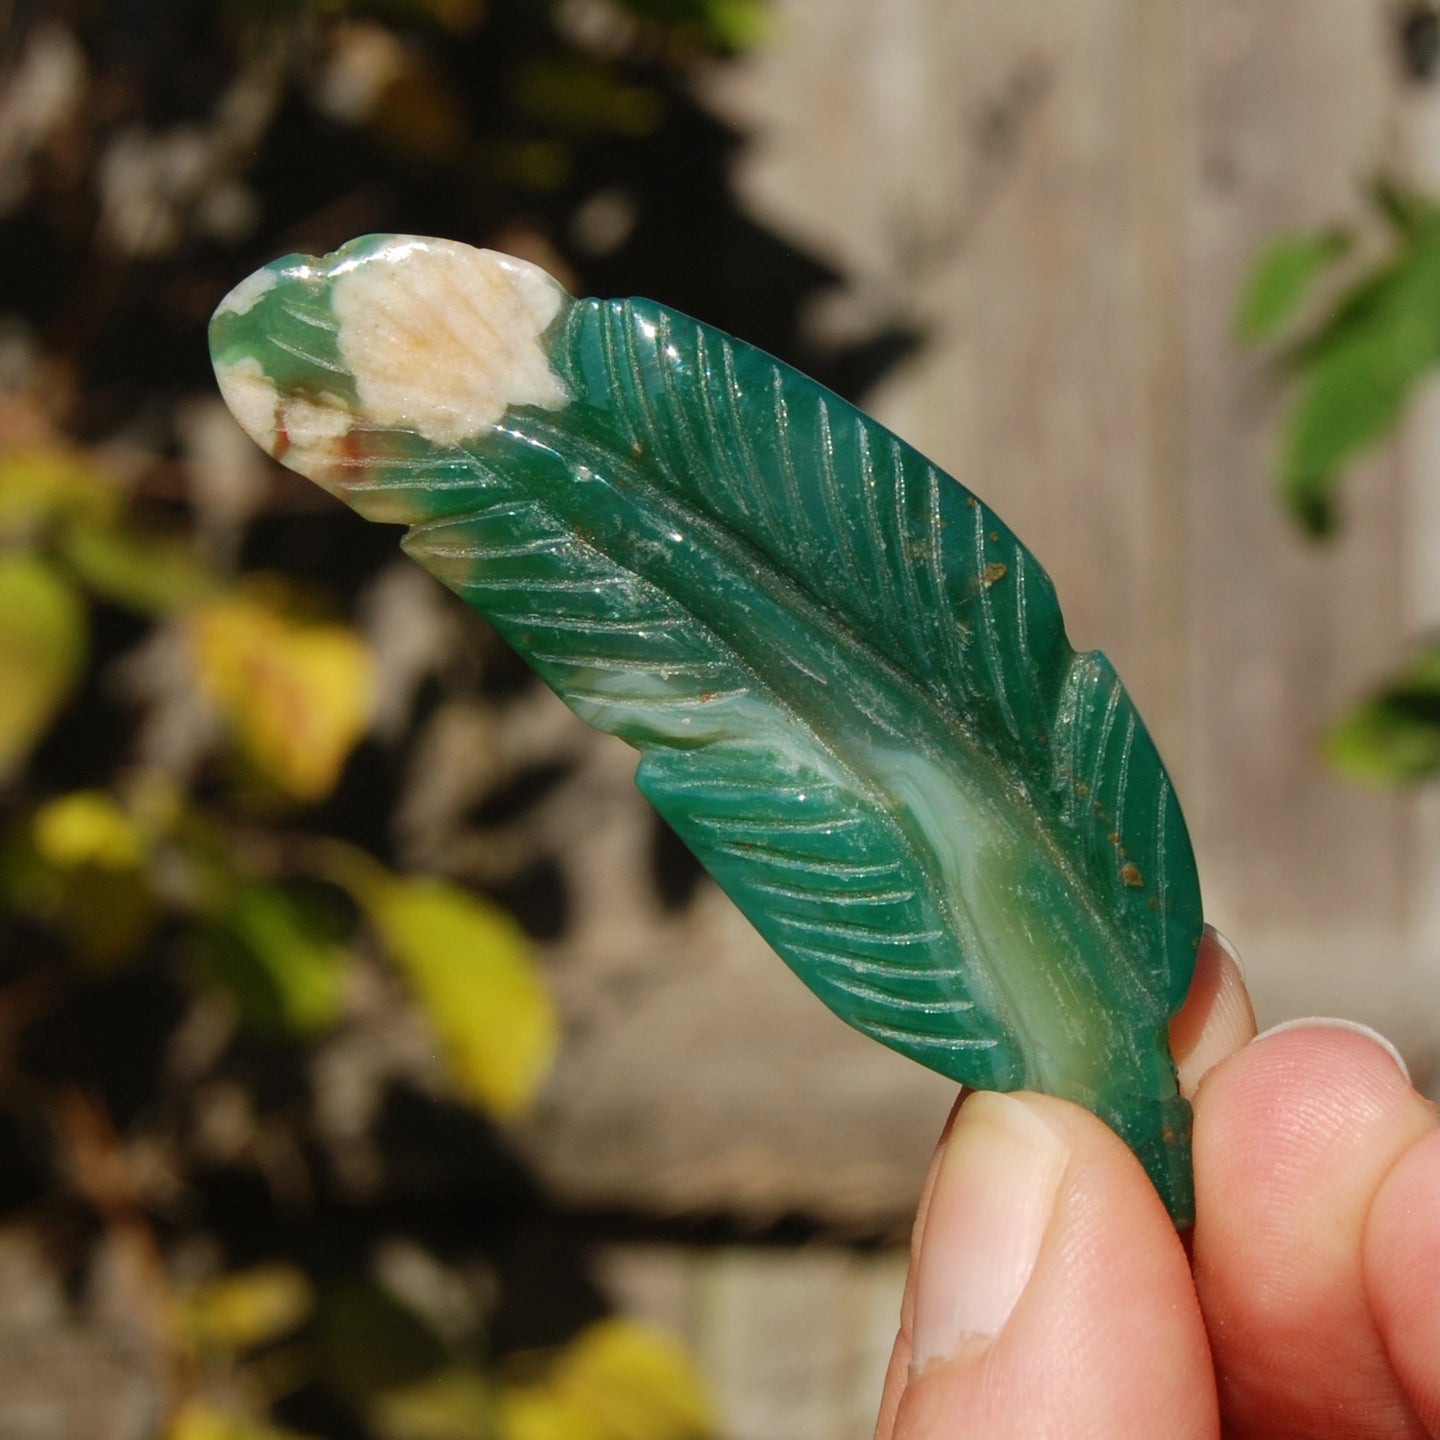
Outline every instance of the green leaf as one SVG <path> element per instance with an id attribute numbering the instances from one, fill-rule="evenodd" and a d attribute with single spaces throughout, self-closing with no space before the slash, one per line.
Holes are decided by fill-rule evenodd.
<path id="1" fill-rule="evenodd" d="M 755 48 L 768 37 L 774 16 L 768 0 L 618 0 L 622 7 L 644 21 L 658 24 L 687 39 L 693 39 L 721 53 L 737 53 Z"/>
<path id="2" fill-rule="evenodd" d="M 1341 469 L 1391 429 L 1416 386 L 1440 364 L 1440 229 L 1425 231 L 1400 259 L 1369 276 L 1344 298 L 1334 318 L 1296 354 L 1294 364 L 1302 388 L 1286 429 L 1277 467 L 1277 482 L 1283 500 L 1308 532 L 1325 535 L 1334 527 L 1334 495 Z"/>
<path id="3" fill-rule="evenodd" d="M 1320 537 L 1332 533 L 1336 526 L 1335 503 L 1343 466 L 1385 435 L 1398 419 L 1416 375 L 1401 353 L 1380 337 L 1363 337 L 1326 352 L 1315 361 L 1285 428 L 1276 482 L 1282 501 L 1307 533 Z"/>
<path id="4" fill-rule="evenodd" d="M 1300 375 L 1317 356 L 1355 338 L 1394 332 L 1405 350 L 1422 363 L 1434 364 L 1440 341 L 1440 321 L 1426 304 L 1440 285 L 1436 267 L 1440 265 L 1440 218 L 1431 217 L 1425 224 L 1402 237 L 1392 257 L 1362 273 L 1338 298 L 1328 318 L 1295 350 L 1290 363 Z"/>
<path id="5" fill-rule="evenodd" d="M 340 1016 L 346 975 L 353 957 L 333 936 L 328 916 L 294 889 L 278 884 L 258 884 L 241 890 L 226 909 L 199 938 L 194 953 L 204 978 L 227 993 L 248 1025 L 261 1032 L 312 1035 L 331 1027 Z"/>
<path id="6" fill-rule="evenodd" d="M 319 1317 L 318 1346 L 320 1366 L 327 1383 L 357 1409 L 367 1408 L 385 1392 L 413 1385 L 440 1370 L 447 1360 L 447 1349 L 430 1328 L 411 1310 L 368 1279 L 353 1279 L 341 1282 L 323 1296 Z"/>
<path id="7" fill-rule="evenodd" d="M 1271 337 L 1296 315 L 1305 300 L 1312 294 L 1316 282 L 1333 261 L 1348 249 L 1351 237 L 1341 229 L 1280 237 L 1265 247 L 1256 258 L 1242 292 L 1235 325 L 1241 338 L 1253 344 Z"/>
<path id="8" fill-rule="evenodd" d="M 1440 207 L 1435 200 L 1388 175 L 1376 176 L 1367 188 L 1371 203 L 1401 235 L 1413 236 L 1440 223 Z"/>
<path id="9" fill-rule="evenodd" d="M 1326 759 L 1339 774 L 1361 783 L 1390 786 L 1409 786 L 1440 777 L 1440 639 L 1432 637 L 1425 640 L 1407 665 L 1391 680 L 1345 712 L 1325 735 Z"/>
<path id="10" fill-rule="evenodd" d="M 58 713 L 84 670 L 88 646 L 88 620 L 84 603 L 72 587 L 48 562 L 24 550 L 0 555 L 0 782 L 18 770 Z"/>
<path id="11" fill-rule="evenodd" d="M 775 17 L 768 0 L 707 0 L 705 7 L 707 25 L 715 38 L 718 48 L 735 53 L 756 49 L 770 37 Z"/>
<path id="12" fill-rule="evenodd" d="M 796 973 L 845 1019 L 897 1049 L 972 1087 L 1045 1089 L 1094 1108 L 1135 1148 L 1179 1220 L 1190 1214 L 1188 1108 L 1177 1092 L 1166 1027 L 1188 990 L 1202 926 L 1189 838 L 1159 756 L 1106 658 L 1071 651 L 1048 576 L 988 507 L 888 431 L 773 358 L 650 301 L 574 301 L 534 267 L 446 242 L 369 236 L 320 261 L 292 257 L 252 276 L 216 312 L 211 343 L 222 391 L 243 425 L 267 449 L 373 518 L 412 525 L 405 549 L 488 617 L 578 715 L 640 748 L 638 784 Z"/>
<path id="13" fill-rule="evenodd" d="M 656 130 L 665 117 L 664 102 L 655 90 L 627 81 L 612 67 L 576 54 L 532 61 L 517 74 L 515 100 L 520 112 L 562 133 L 583 135 L 612 133 L 629 136 L 645 136 Z"/>

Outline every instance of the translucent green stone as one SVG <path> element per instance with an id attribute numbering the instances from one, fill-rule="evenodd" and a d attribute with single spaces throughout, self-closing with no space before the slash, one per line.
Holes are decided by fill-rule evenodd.
<path id="1" fill-rule="evenodd" d="M 211 343 L 221 389 L 241 423 L 269 452 L 373 519 L 409 525 L 403 548 L 488 618 L 578 715 L 639 749 L 638 784 L 775 950 L 833 1010 L 867 1034 L 972 1088 L 1036 1089 L 1087 1105 L 1130 1143 L 1180 1226 L 1192 1218 L 1188 1104 L 1178 1095 L 1166 1026 L 1188 991 L 1201 930 L 1199 890 L 1187 832 L 1159 755 L 1106 658 L 1070 649 L 1049 577 L 985 504 L 876 422 L 774 358 L 651 301 L 573 300 L 535 266 L 449 242 L 371 235 L 321 259 L 288 257 L 248 278 L 219 306 Z"/>

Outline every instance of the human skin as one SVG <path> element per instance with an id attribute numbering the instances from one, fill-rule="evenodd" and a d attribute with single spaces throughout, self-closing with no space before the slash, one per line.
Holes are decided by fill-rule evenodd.
<path id="1" fill-rule="evenodd" d="M 1160 1200 L 1126 1147 L 1084 1109 L 1042 1095 L 963 1095 L 943 1134 L 919 1204 L 900 1325 L 881 1403 L 876 1440 L 1172 1438 L 1176 1440 L 1408 1440 L 1440 1434 L 1440 1130 L 1435 1107 L 1414 1091 L 1395 1053 L 1367 1031 L 1322 1021 L 1286 1026 L 1259 1037 L 1238 963 L 1224 941 L 1207 931 L 1190 996 L 1170 1029 L 1183 1090 L 1194 1102 L 1197 1221 L 1190 1236 L 1177 1236 Z"/>

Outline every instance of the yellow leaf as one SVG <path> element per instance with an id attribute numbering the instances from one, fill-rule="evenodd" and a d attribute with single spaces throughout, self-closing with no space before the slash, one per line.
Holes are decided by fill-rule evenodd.
<path id="1" fill-rule="evenodd" d="M 331 792 L 353 747 L 364 733 L 372 702 L 373 680 L 371 654 L 354 631 L 341 625 L 312 623 L 292 618 L 274 606 L 247 598 L 232 598 L 205 605 L 193 613 L 193 629 L 198 685 L 227 723 L 244 759 L 265 779 L 292 799 L 315 802 Z"/>
<path id="2" fill-rule="evenodd" d="M 76 522 L 67 529 L 62 546 L 65 559 L 90 591 L 120 606 L 144 614 L 161 615 L 201 600 L 214 586 L 188 541 L 178 536 L 152 533 L 112 523 Z"/>
<path id="3" fill-rule="evenodd" d="M 612 1317 L 589 1326 L 562 1353 L 543 1382 L 503 1387 L 500 1398 L 500 1440 L 656 1440 L 698 1440 L 715 1432 L 715 1423 L 704 1383 L 684 1350 L 662 1330 L 622 1317 Z"/>
<path id="4" fill-rule="evenodd" d="M 370 1421 L 380 1440 L 475 1440 L 493 1435 L 495 1401 L 491 1385 L 478 1371 L 462 1365 L 453 1365 L 419 1380 L 388 1390 L 377 1398 L 371 1408 Z"/>
<path id="5" fill-rule="evenodd" d="M 376 870 L 355 891 L 391 956 L 406 976 L 445 1048 L 456 1081 L 465 1096 L 498 1117 L 509 1118 L 524 1110 L 548 1072 L 558 1044 L 558 1025 L 553 1005 L 522 930 L 504 911 L 454 885 L 437 879 L 395 879 Z"/>
<path id="6" fill-rule="evenodd" d="M 610 1440 L 610 1434 L 576 1399 L 543 1385 L 504 1387 L 498 1398 L 496 1428 L 499 1440 Z"/>
<path id="7" fill-rule="evenodd" d="M 17 911 L 59 931 L 69 941 L 75 959 L 96 969 L 108 969 L 139 954 L 154 932 L 160 912 L 145 871 L 150 845 L 145 831 L 110 795 L 99 791 L 82 791 L 63 796 L 39 808 L 31 817 L 28 829 L 12 846 L 0 868 L 5 898 Z"/>
<path id="8" fill-rule="evenodd" d="M 113 871 L 138 869 L 147 848 L 138 826 L 110 795 L 101 791 L 80 791 L 59 798 L 38 809 L 31 824 L 36 850 L 45 861 L 62 869 L 89 865 Z"/>
<path id="9" fill-rule="evenodd" d="M 116 484 L 80 455 L 57 449 L 17 450 L 0 455 L 0 535 L 26 534 L 40 524 L 63 518 L 108 519 L 120 510 L 123 497 Z"/>
<path id="10" fill-rule="evenodd" d="M 297 1432 L 272 1426 L 265 1422 L 228 1410 L 223 1410 L 201 1401 L 186 1402 L 165 1432 L 165 1440 L 308 1440 Z"/>
<path id="11" fill-rule="evenodd" d="M 227 1275 L 192 1289 L 177 1305 L 176 1322 L 181 1334 L 196 1350 L 231 1352 L 266 1344 L 292 1330 L 309 1316 L 314 1306 L 314 1293 L 304 1273 L 294 1266 L 276 1262 Z"/>
<path id="12" fill-rule="evenodd" d="M 20 551 L 0 556 L 0 781 L 19 768 L 58 712 L 83 671 L 88 645 L 87 618 L 84 604 L 71 585 L 35 554 Z"/>
<path id="13" fill-rule="evenodd" d="M 710 1403 L 700 1376 L 683 1348 L 666 1333 L 654 1327 L 621 1317 L 612 1317 L 589 1326 L 565 1352 L 553 1377 L 557 1388 L 577 1398 L 606 1425 L 606 1434 L 617 1440 L 690 1440 L 713 1432 Z"/>

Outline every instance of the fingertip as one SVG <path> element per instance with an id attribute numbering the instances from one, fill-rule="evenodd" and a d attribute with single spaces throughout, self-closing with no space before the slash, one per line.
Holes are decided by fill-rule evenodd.
<path id="1" fill-rule="evenodd" d="M 911 1369 L 911 1351 L 908 1327 L 903 1326 L 896 1337 L 884 1382 L 873 1440 L 893 1440 L 900 1402 L 908 1381 Z"/>
<path id="2" fill-rule="evenodd" d="M 1170 1043 L 1182 1095 L 1192 1101 L 1203 1077 L 1218 1064 L 1250 1042 L 1256 1034 L 1256 1020 L 1238 953 L 1220 932 L 1207 925 L 1203 932 L 1191 988 L 1184 1005 L 1170 1023 Z"/>
<path id="3" fill-rule="evenodd" d="M 990 1343 L 1003 1330 L 1036 1265 L 1071 1153 L 1063 1135 L 1020 1096 L 983 1092 L 972 1095 L 961 1108 L 949 1134 L 928 1205 L 917 1261 L 912 1340 L 914 1369 L 921 1370 L 936 1361 L 948 1361 L 973 1342 Z"/>
<path id="4" fill-rule="evenodd" d="M 885 1378 L 875 1432 L 875 1440 L 890 1440 L 894 1427 L 897 1409 L 912 1366 L 911 1334 L 914 1320 L 916 1279 L 921 1243 L 935 1186 L 952 1131 L 961 1108 L 971 1091 L 962 1085 L 943 1126 L 924 1179 L 910 1236 L 911 1261 L 906 1277 L 900 1310 L 900 1325 Z"/>
<path id="5" fill-rule="evenodd" d="M 1382 1135 L 1390 1122 L 1432 1113 L 1435 1109 L 1412 1089 L 1407 1069 L 1394 1046 L 1365 1026 L 1346 1021 L 1316 1018 L 1281 1023 L 1256 1036 L 1214 1074 L 1214 1089 L 1226 1091 L 1221 1116 L 1239 1124 L 1263 1122 L 1253 1135 L 1279 1127 L 1298 1141 L 1315 1141 L 1315 1135 L 1285 1117 L 1288 1107 L 1315 1117 L 1323 1129 L 1336 1126 L 1347 1137 L 1372 1140 Z M 1214 1111 L 1208 1088 L 1204 1103 Z"/>
<path id="6" fill-rule="evenodd" d="M 1433 1108 L 1412 1090 L 1388 1048 L 1354 1029 L 1307 1025 L 1268 1032 L 1213 1069 L 1196 1096 L 1194 1144 L 1198 1216 L 1194 1234 L 1195 1281 L 1213 1344 L 1226 1415 L 1240 1432 L 1269 1434 L 1283 1423 L 1302 1433 L 1345 1433 L 1344 1418 L 1360 1409 L 1375 1417 L 1375 1434 L 1413 1434 L 1414 1411 L 1392 1367 L 1370 1306 L 1360 1259 L 1370 1205 L 1398 1157 L 1436 1122 Z M 1346 1336 L 1346 1364 L 1334 1365 L 1334 1336 Z"/>
<path id="7" fill-rule="evenodd" d="M 972 1093 L 969 1088 L 962 1085 L 943 1126 L 924 1179 L 910 1238 L 911 1260 L 901 1304 L 901 1329 L 908 1336 L 913 1324 L 916 1266 L 934 1188 L 955 1122 L 968 1095 Z"/>
<path id="8" fill-rule="evenodd" d="M 963 1432 L 999 1437 L 1053 1433 L 1213 1435 L 1217 1422 L 1208 1351 L 1183 1249 L 1157 1194 L 1129 1150 L 1094 1115 L 1043 1095 L 968 1097 L 951 1132 L 933 1188 L 917 1256 L 912 1362 L 902 1382 L 898 1345 L 879 1434 L 899 1440 L 930 1440 Z"/>
<path id="9" fill-rule="evenodd" d="M 1358 1035 L 1386 1053 L 1408 1086 L 1413 1084 L 1410 1070 L 1399 1048 L 1383 1034 L 1360 1022 L 1345 1017 L 1310 1016 L 1290 1019 L 1276 1024 L 1255 1038 L 1263 1039 L 1293 1031 L 1336 1030 Z"/>

